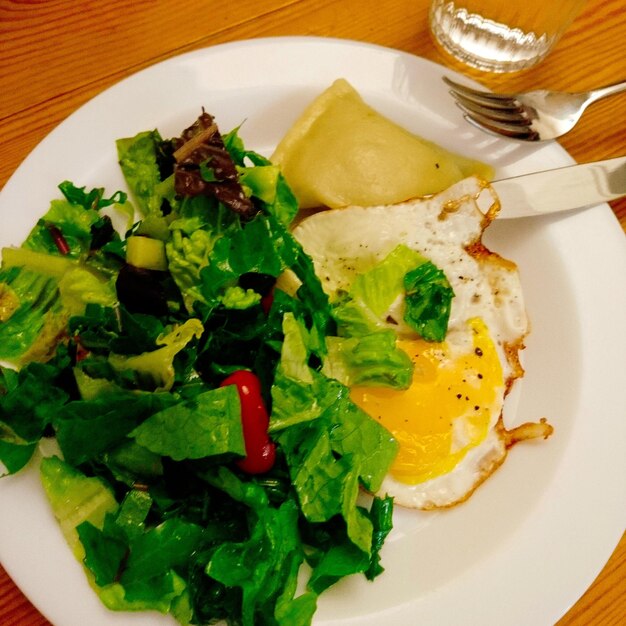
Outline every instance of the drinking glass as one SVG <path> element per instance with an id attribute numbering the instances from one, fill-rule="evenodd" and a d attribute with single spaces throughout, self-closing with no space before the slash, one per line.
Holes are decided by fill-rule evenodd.
<path id="1" fill-rule="evenodd" d="M 430 9 L 430 28 L 436 40 L 445 51 L 472 67 L 494 72 L 506 72 L 526 69 L 535 65 L 546 56 L 582 9 L 587 0 L 433 0 Z"/>

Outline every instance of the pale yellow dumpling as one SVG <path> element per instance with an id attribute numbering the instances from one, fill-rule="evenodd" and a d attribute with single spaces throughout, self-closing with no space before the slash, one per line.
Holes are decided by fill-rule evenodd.
<path id="1" fill-rule="evenodd" d="M 279 165 L 302 208 L 326 207 L 335 208 L 352 205 L 369 206 L 394 203 L 439 192 L 469 175 L 475 175 L 490 181 L 493 172 L 489 166 L 449 152 L 441 147 L 415 135 L 386 118 L 366 104 L 354 88 L 345 79 L 339 79 L 311 103 L 280 142 L 270 160 Z"/>

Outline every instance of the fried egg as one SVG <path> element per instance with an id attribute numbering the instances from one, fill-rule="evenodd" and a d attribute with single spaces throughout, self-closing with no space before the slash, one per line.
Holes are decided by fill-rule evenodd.
<path id="1" fill-rule="evenodd" d="M 372 268 L 401 243 L 418 252 L 442 269 L 454 291 L 446 339 L 439 343 L 425 341 L 403 322 L 404 297 L 400 296 L 383 317 L 387 326 L 397 333 L 397 345 L 409 355 L 415 367 L 409 389 L 401 390 L 384 387 L 352 387 L 352 400 L 393 434 L 399 445 L 399 452 L 379 492 L 393 496 L 396 503 L 413 508 L 427 509 L 451 506 L 466 499 L 503 461 L 511 444 L 520 439 L 551 434 L 551 427 L 544 422 L 506 430 L 501 415 L 505 399 L 515 380 L 524 374 L 518 356 L 529 328 L 517 265 L 486 249 L 481 240 L 484 230 L 499 210 L 496 200 L 484 214 L 476 201 L 481 194 L 493 191 L 482 181 L 472 176 L 435 196 L 392 205 L 348 208 L 320 212 L 304 219 L 293 232 L 311 258 L 331 302 L 348 289 L 357 275 Z"/>

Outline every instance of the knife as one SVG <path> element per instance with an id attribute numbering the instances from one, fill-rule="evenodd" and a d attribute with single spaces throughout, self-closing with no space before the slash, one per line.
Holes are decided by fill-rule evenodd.
<path id="1" fill-rule="evenodd" d="M 569 166 L 498 180 L 491 183 L 500 200 L 501 208 L 498 219 L 534 216 L 588 207 L 626 196 L 626 155 L 616 158 L 576 165 Z"/>

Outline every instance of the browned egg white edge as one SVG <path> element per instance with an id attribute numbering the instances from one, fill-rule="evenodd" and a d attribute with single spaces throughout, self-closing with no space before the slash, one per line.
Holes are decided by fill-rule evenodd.
<path id="1" fill-rule="evenodd" d="M 501 446 L 496 449 L 490 449 L 480 461 L 479 474 L 473 486 L 460 498 L 446 505 L 425 505 L 419 510 L 436 510 L 452 508 L 468 500 L 473 494 L 504 462 L 510 449 L 517 443 L 541 438 L 545 440 L 555 431 L 544 416 L 536 422 L 526 422 L 510 429 L 505 428 L 502 410 L 495 426 L 495 431 Z M 480 234 L 465 248 L 469 255 L 482 267 L 492 264 L 517 272 L 518 267 L 516 263 L 487 248 L 482 241 L 485 230 L 497 216 L 501 206 L 495 190 L 485 181 L 480 180 L 481 191 L 478 195 L 484 190 L 490 193 L 493 201 L 483 217 Z M 512 373 L 506 378 L 503 401 L 503 405 L 517 380 L 522 378 L 525 372 L 520 359 L 520 353 L 525 347 L 524 340 L 529 331 L 514 342 L 503 344 L 504 353 Z M 439 216 L 439 220 L 445 220 L 447 214 L 455 211 L 462 202 L 469 200 L 476 201 L 478 196 L 472 198 L 462 197 L 446 203 Z"/>

